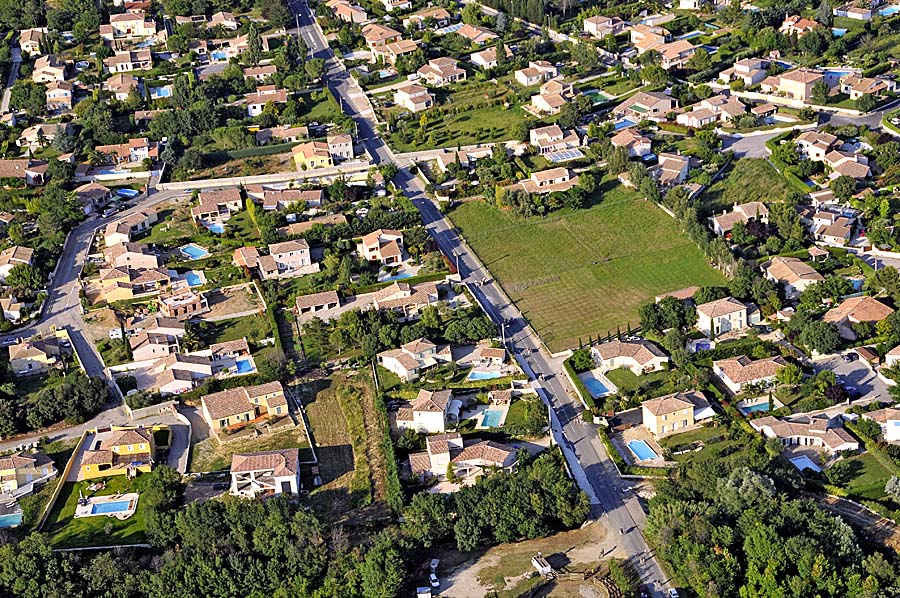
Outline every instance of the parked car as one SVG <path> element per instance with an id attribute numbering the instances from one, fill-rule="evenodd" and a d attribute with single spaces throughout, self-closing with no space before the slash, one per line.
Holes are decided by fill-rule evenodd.
<path id="1" fill-rule="evenodd" d="M 677 590 L 678 589 L 671 588 L 673 589 L 669 589 L 667 594 L 669 598 L 679 598 L 679 594 Z"/>
<path id="2" fill-rule="evenodd" d="M 646 585 L 641 585 L 639 588 L 639 594 L 640 598 L 650 598 L 653 596 L 652 595 L 648 586 Z"/>
<path id="3" fill-rule="evenodd" d="M 859 358 L 858 354 L 854 352 L 849 352 L 851 353 L 847 353 L 842 356 L 843 361 L 849 363 L 858 360 Z"/>
<path id="4" fill-rule="evenodd" d="M 225 490 L 229 488 L 230 484 L 226 482 L 218 482 L 213 484 L 212 488 L 215 490 Z"/>
<path id="5" fill-rule="evenodd" d="M 429 577 L 431 586 L 432 588 L 436 589 L 440 588 L 440 581 L 436 574 L 435 573 L 431 573 Z"/>

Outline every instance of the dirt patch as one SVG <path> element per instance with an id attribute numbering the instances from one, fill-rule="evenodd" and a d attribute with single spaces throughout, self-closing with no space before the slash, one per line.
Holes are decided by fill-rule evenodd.
<path id="1" fill-rule="evenodd" d="M 236 287 L 212 290 L 206 294 L 209 303 L 210 311 L 202 315 L 203 319 L 225 318 L 234 314 L 239 314 L 262 308 L 262 304 L 252 285 L 248 286 Z"/>
<path id="2" fill-rule="evenodd" d="M 88 338 L 94 342 L 105 339 L 109 340 L 109 329 L 120 329 L 120 324 L 114 310 L 107 308 L 100 308 L 102 309 L 93 310 L 84 315 L 85 328 Z"/>
<path id="3" fill-rule="evenodd" d="M 598 567 L 601 560 L 619 555 L 614 539 L 598 521 L 580 529 L 556 534 L 546 538 L 496 546 L 477 556 L 468 558 L 455 551 L 441 555 L 443 565 L 448 567 L 446 575 L 450 586 L 441 592 L 442 596 L 464 598 L 486 595 L 496 591 L 501 596 L 517 596 L 538 584 L 539 580 L 531 578 L 533 570 L 530 558 L 540 551 L 555 570 L 574 572 L 592 571 Z M 579 582 L 562 581 L 557 584 L 561 593 L 546 593 L 541 595 L 560 596 L 578 595 Z"/>
<path id="4" fill-rule="evenodd" d="M 191 446 L 190 465 L 190 471 L 194 472 L 217 471 L 230 468 L 232 454 L 236 453 L 253 452 L 297 447 L 301 448 L 301 460 L 305 458 L 307 451 L 302 450 L 309 446 L 303 427 L 298 426 L 270 434 L 263 434 L 259 436 L 225 444 L 221 444 L 214 438 L 209 438 L 195 443 Z"/>

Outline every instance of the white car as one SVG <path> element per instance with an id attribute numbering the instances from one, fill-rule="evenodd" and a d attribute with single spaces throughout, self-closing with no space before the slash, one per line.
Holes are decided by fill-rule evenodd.
<path id="1" fill-rule="evenodd" d="M 430 583 L 432 588 L 437 589 L 440 587 L 440 581 L 436 574 L 432 573 L 430 575 Z"/>

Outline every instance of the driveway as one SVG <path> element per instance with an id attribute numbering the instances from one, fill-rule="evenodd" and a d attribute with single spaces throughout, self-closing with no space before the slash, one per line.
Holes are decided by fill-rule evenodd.
<path id="1" fill-rule="evenodd" d="M 851 362 L 845 362 L 838 354 L 815 361 L 814 365 L 815 371 L 830 370 L 834 372 L 846 387 L 854 387 L 862 395 L 860 399 L 853 401 L 852 405 L 864 405 L 874 401 L 887 401 L 891 399 L 888 387 L 863 360 L 859 359 Z M 844 404 L 834 406 L 826 410 L 830 416 L 844 412 L 849 405 Z"/>

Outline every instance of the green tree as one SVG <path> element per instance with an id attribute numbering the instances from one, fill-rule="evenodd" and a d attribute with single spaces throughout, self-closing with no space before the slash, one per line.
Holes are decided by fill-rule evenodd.
<path id="1" fill-rule="evenodd" d="M 814 351 L 820 354 L 826 354 L 834 352 L 840 345 L 840 336 L 837 327 L 832 323 L 819 320 L 815 320 L 806 324 L 801 333 L 799 339 L 801 344 Z"/>

